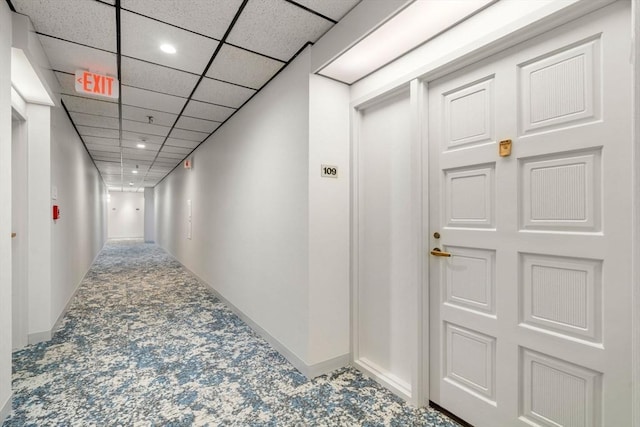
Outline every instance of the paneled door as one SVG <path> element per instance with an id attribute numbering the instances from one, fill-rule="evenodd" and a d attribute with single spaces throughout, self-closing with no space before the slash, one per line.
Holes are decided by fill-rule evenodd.
<path id="1" fill-rule="evenodd" d="M 430 277 L 430 400 L 478 427 L 532 426 L 631 426 L 631 197 L 632 193 L 630 23 L 629 2 L 619 1 L 534 39 L 429 84 L 429 209 L 431 241 Z M 504 156 L 500 156 L 500 140 L 512 140 L 504 143 Z"/>

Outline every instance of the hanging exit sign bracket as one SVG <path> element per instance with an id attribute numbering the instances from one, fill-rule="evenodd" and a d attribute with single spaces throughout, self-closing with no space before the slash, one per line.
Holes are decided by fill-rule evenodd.
<path id="1" fill-rule="evenodd" d="M 118 99 L 119 97 L 119 87 L 118 80 L 114 77 L 100 74 L 85 70 L 76 70 L 75 77 L 75 88 L 76 92 L 97 96 Z"/>

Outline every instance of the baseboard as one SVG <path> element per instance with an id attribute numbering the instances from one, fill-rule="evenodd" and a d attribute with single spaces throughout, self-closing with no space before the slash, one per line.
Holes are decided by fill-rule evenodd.
<path id="1" fill-rule="evenodd" d="M 10 395 L 8 399 L 0 408 L 0 425 L 2 424 L 11 413 L 12 407 L 12 395 Z"/>
<path id="2" fill-rule="evenodd" d="M 211 285 L 196 274 L 183 264 L 172 254 L 167 251 L 182 267 L 195 277 L 204 285 L 237 316 L 286 359 L 301 373 L 307 378 L 311 379 L 328 373 L 349 365 L 350 359 L 350 355 L 346 354 L 321 362 L 311 365 L 307 364 L 283 344 L 223 296 Z"/>
<path id="3" fill-rule="evenodd" d="M 409 403 L 413 403 L 411 385 L 403 381 L 366 359 L 362 358 L 353 361 L 355 367 L 367 376 L 379 383 L 390 390 L 398 396 Z"/>
<path id="4" fill-rule="evenodd" d="M 311 365 L 305 365 L 306 372 L 300 371 L 308 378 L 314 378 L 321 375 L 327 374 L 336 370 L 344 367 L 350 365 L 350 361 L 351 355 L 348 353 L 325 361 Z"/>
<path id="5" fill-rule="evenodd" d="M 104 247 L 104 244 L 89 265 L 89 267 L 80 280 L 76 285 L 75 290 L 69 298 L 64 308 L 57 318 L 51 329 L 46 331 L 28 334 L 28 344 L 36 344 L 41 342 L 50 340 L 58 329 L 61 323 L 68 311 L 89 271 Z"/>
<path id="6" fill-rule="evenodd" d="M 46 330 L 48 331 L 43 331 L 39 332 L 31 333 L 28 334 L 28 345 L 37 344 L 41 342 L 47 341 L 51 340 L 51 339 L 53 335 L 52 330 Z"/>

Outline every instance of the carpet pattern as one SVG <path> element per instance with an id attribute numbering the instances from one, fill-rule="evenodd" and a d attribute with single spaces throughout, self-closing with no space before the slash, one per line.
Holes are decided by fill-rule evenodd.
<path id="1" fill-rule="evenodd" d="M 109 242 L 88 273 L 61 325 L 51 341 L 34 345 L 13 354 L 13 413 L 2 426 L 343 426 L 425 426 L 452 427 L 458 425 L 433 409 L 411 407 L 382 387 L 348 367 L 309 381 L 245 324 L 175 260 L 155 245 L 132 242 Z"/>

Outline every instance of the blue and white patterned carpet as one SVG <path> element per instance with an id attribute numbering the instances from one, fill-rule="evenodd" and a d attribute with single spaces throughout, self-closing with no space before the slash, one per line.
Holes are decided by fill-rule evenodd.
<path id="1" fill-rule="evenodd" d="M 157 246 L 132 242 L 110 242 L 103 250 L 87 275 L 61 327 L 50 342 L 30 346 L 14 354 L 13 377 L 14 411 L 2 426 L 185 426 L 190 425 L 263 426 L 458 426 L 443 415 L 430 409 L 414 409 L 352 368 L 344 368 L 330 375 L 308 380 L 247 326 L 176 261 Z"/>

